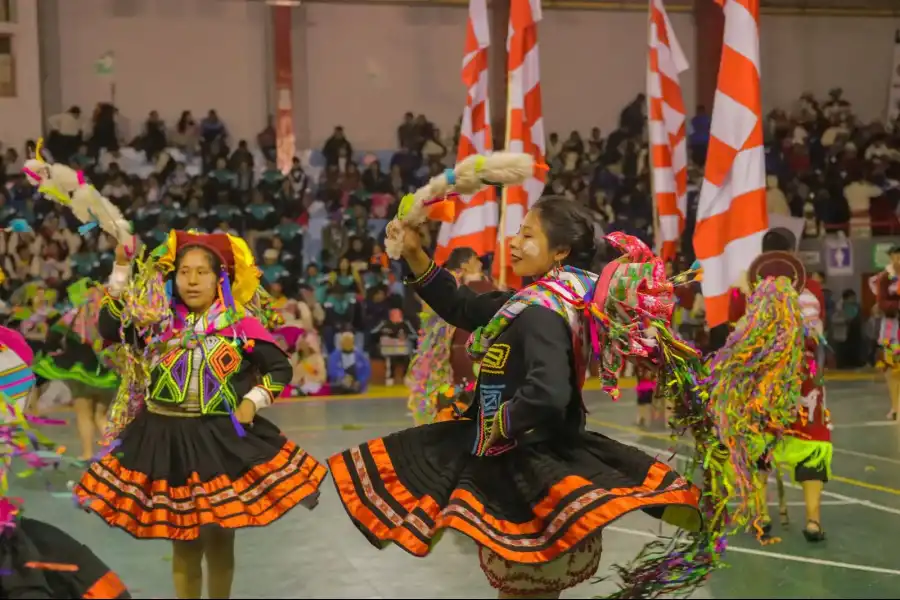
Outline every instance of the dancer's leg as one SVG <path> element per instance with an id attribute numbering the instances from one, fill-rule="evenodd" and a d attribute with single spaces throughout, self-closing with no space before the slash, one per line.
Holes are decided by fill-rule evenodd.
<path id="1" fill-rule="evenodd" d="M 805 481 L 801 484 L 804 496 L 807 520 L 807 528 L 812 531 L 821 530 L 821 499 L 824 486 L 824 481 Z"/>
<path id="2" fill-rule="evenodd" d="M 203 533 L 204 553 L 206 558 L 207 574 L 207 593 L 209 598 L 224 599 L 230 598 L 234 576 L 235 562 L 235 534 L 234 530 L 218 528 L 211 528 Z"/>
<path id="3" fill-rule="evenodd" d="M 200 539 L 191 541 L 173 541 L 173 580 L 177 598 L 182 599 L 200 599 L 202 595 L 202 585 L 203 581 L 202 564 L 204 552 L 204 544 Z"/>
<path id="4" fill-rule="evenodd" d="M 771 523 L 771 519 L 768 508 L 767 487 L 769 473 L 767 470 L 758 472 L 755 477 L 755 500 L 759 509 L 760 526 Z"/>
<path id="5" fill-rule="evenodd" d="M 787 504 L 782 469 L 776 466 L 775 471 L 780 520 L 781 526 L 787 526 L 789 523 L 789 516 Z"/>
<path id="6" fill-rule="evenodd" d="M 887 374 L 888 384 L 891 403 L 891 411 L 893 418 L 897 419 L 900 414 L 900 372 L 891 370 Z"/>
<path id="7" fill-rule="evenodd" d="M 100 437 L 102 438 L 107 427 L 107 416 L 109 408 L 109 402 L 105 399 L 99 399 L 94 401 L 93 412 L 93 422 Z"/>
<path id="8" fill-rule="evenodd" d="M 795 470 L 795 478 L 800 484 L 803 490 L 807 521 L 803 534 L 809 542 L 818 542 L 825 539 L 824 531 L 821 514 L 821 499 L 824 487 L 827 480 L 827 469 L 823 466 L 813 468 L 801 463 Z"/>
<path id="9" fill-rule="evenodd" d="M 76 419 L 76 428 L 78 433 L 81 449 L 80 460 L 89 460 L 94 454 L 94 403 L 92 399 L 80 396 L 75 398 L 73 401 Z"/>

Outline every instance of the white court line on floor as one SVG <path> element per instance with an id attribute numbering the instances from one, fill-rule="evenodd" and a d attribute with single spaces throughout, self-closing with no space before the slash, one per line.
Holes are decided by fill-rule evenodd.
<path id="1" fill-rule="evenodd" d="M 897 421 L 881 420 L 883 421 L 872 421 L 852 423 L 845 423 L 832 425 L 834 429 L 850 429 L 874 427 L 895 426 L 900 426 Z"/>
<path id="2" fill-rule="evenodd" d="M 850 450 L 833 445 L 833 452 L 837 454 L 843 454 L 873 461 L 883 462 L 898 465 L 900 465 L 900 459 L 882 456 L 859 451 Z M 614 429 L 620 431 L 627 432 L 631 435 L 637 437 L 641 437 L 641 432 L 635 430 L 634 426 L 610 426 L 612 424 L 596 422 L 599 420 L 589 418 L 588 422 L 605 429 Z M 679 439 L 675 440 L 666 440 L 677 445 L 692 446 L 692 443 L 686 439 Z M 661 431 L 648 431 L 645 437 L 649 436 L 656 438 L 660 435 L 666 435 Z M 898 422 L 889 422 L 896 425 Z"/>
<path id="3" fill-rule="evenodd" d="M 830 491 L 826 488 L 822 493 L 824 498 L 830 498 L 850 504 L 864 506 L 871 509 L 889 513 L 891 514 L 900 515 L 900 508 L 896 508 L 883 505 L 860 498 L 845 495 Z M 652 456 L 656 456 L 660 460 L 666 461 L 671 453 L 668 449 L 663 449 L 631 441 L 610 437 L 613 439 L 640 449 L 646 452 Z M 785 479 L 784 486 L 796 489 L 802 489 L 799 485 Z M 677 454 L 674 459 L 684 461 L 688 460 L 683 455 Z M 769 486 L 775 485 L 774 477 L 769 477 Z"/>
<path id="4" fill-rule="evenodd" d="M 842 506 L 857 505 L 857 502 L 848 500 L 822 500 L 820 503 L 821 506 Z M 805 507 L 805 502 L 801 501 L 790 501 L 785 503 L 786 506 L 791 507 Z M 781 505 L 777 502 L 768 502 L 768 506 L 776 507 Z M 737 505 L 737 503 L 729 503 L 732 505 Z"/>
<path id="5" fill-rule="evenodd" d="M 833 452 L 847 455 L 874 461 L 886 462 L 891 464 L 900 465 L 900 459 L 886 457 L 879 455 L 875 455 L 863 452 L 844 449 L 834 446 L 833 448 Z"/>
<path id="6" fill-rule="evenodd" d="M 900 576 L 900 570 L 896 570 L 866 565 L 827 560 L 762 550 L 734 546 L 729 544 L 726 552 L 740 553 L 809 564 L 875 573 Z M 651 532 L 625 528 L 611 525 L 604 528 L 606 530 L 631 535 L 649 538 L 658 538 L 659 536 Z"/>

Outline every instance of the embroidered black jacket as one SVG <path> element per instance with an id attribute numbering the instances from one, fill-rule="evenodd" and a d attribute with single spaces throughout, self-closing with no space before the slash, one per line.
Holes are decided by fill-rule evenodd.
<path id="1" fill-rule="evenodd" d="M 544 307 L 533 306 L 525 309 L 497 338 L 481 362 L 475 393 L 476 400 L 464 416 L 470 418 L 479 418 L 479 412 L 494 414 L 498 409 L 503 413 L 503 435 L 519 444 L 527 444 L 573 434 L 585 428 L 585 414 L 576 370 L 572 334 L 568 324 L 562 316 Z M 486 325 L 511 296 L 510 292 L 495 291 L 477 294 L 465 286 L 458 286 L 453 276 L 443 269 L 432 267 L 432 271 L 412 284 L 422 299 L 443 319 L 455 327 L 471 331 Z"/>

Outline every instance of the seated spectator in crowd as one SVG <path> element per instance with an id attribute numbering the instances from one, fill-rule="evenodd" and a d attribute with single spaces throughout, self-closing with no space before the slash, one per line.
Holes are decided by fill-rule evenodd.
<path id="1" fill-rule="evenodd" d="M 332 394 L 356 394 L 366 392 L 371 376 L 371 367 L 369 359 L 362 351 L 356 348 L 354 334 L 348 331 L 340 334 L 338 345 L 330 354 L 328 360 L 328 380 Z"/>
<path id="2" fill-rule="evenodd" d="M 283 285 L 279 280 L 274 282 L 267 283 L 265 287 L 270 296 L 270 306 L 275 310 L 280 312 L 286 326 L 295 324 L 297 311 L 296 307 L 297 301 L 288 297 L 284 292 Z"/>
<path id="3" fill-rule="evenodd" d="M 405 318 L 401 309 L 397 308 L 389 308 L 387 318 L 381 320 L 370 332 L 371 346 L 369 353 L 371 357 L 385 360 L 388 374 L 386 383 L 391 386 L 395 379 L 394 375 L 399 368 L 398 379 L 402 380 L 410 361 L 416 338 L 416 329 Z"/>
<path id="4" fill-rule="evenodd" d="M 366 331 L 372 332 L 380 325 L 387 320 L 391 309 L 396 305 L 388 295 L 387 290 L 383 285 L 376 285 L 367 291 L 364 307 L 364 322 Z"/>
<path id="5" fill-rule="evenodd" d="M 350 240 L 350 244 L 348 249 L 344 255 L 342 262 L 347 259 L 352 272 L 357 273 L 368 269 L 371 257 L 371 249 L 366 247 L 366 239 L 355 234 Z"/>
<path id="6" fill-rule="evenodd" d="M 269 248 L 263 253 L 264 263 L 259 267 L 262 274 L 263 283 L 267 285 L 280 284 L 290 277 L 289 271 L 279 262 L 279 251 L 274 248 Z"/>
<path id="7" fill-rule="evenodd" d="M 305 335 L 299 338 L 297 342 L 296 351 L 292 353 L 291 358 L 293 369 L 292 389 L 297 395 L 306 396 L 328 395 L 330 391 L 326 366 L 317 337 Z"/>
<path id="8" fill-rule="evenodd" d="M 349 246 L 349 234 L 343 225 L 340 214 L 334 214 L 331 218 L 330 222 L 322 229 L 321 234 L 322 245 L 321 250 L 323 263 L 329 268 L 335 268 Z"/>
<path id="9" fill-rule="evenodd" d="M 339 285 L 331 285 L 323 306 L 325 313 L 325 320 L 323 325 L 324 343 L 329 350 L 335 347 L 336 334 L 349 331 L 361 331 L 360 324 L 360 317 L 355 293 L 348 293 L 346 289 Z"/>
<path id="10" fill-rule="evenodd" d="M 338 287 L 348 293 L 356 294 L 362 291 L 357 272 L 352 266 L 351 259 L 346 255 L 340 259 L 336 270 L 329 275 L 329 279 L 331 287 Z"/>
<path id="11" fill-rule="evenodd" d="M 305 275 L 300 279 L 301 289 L 305 286 L 312 290 L 314 296 L 317 302 L 324 303 L 327 295 L 327 275 L 321 273 L 317 264 L 314 263 L 306 265 Z"/>
<path id="12" fill-rule="evenodd" d="M 186 155 L 191 156 L 197 152 L 199 145 L 199 129 L 196 124 L 190 111 L 183 111 L 170 138 L 170 141 L 174 147 L 184 152 Z"/>

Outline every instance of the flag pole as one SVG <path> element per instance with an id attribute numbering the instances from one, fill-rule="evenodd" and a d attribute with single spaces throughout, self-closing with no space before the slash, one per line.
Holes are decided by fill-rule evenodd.
<path id="1" fill-rule="evenodd" d="M 647 51 L 646 88 L 645 100 L 646 106 L 646 116 L 645 125 L 647 129 L 648 145 L 648 153 L 647 160 L 649 176 L 649 188 L 651 196 L 654 251 L 657 255 L 661 254 L 662 248 L 658 205 L 655 189 L 652 152 L 653 144 L 650 138 L 649 126 L 651 113 L 651 102 L 650 85 L 651 69 L 650 54 L 652 50 L 652 28 L 653 0 L 648 0 L 647 31 Z"/>
<path id="2" fill-rule="evenodd" d="M 500 257 L 500 269 L 498 286 L 505 291 L 507 282 L 507 256 L 508 238 L 506 230 L 507 212 L 507 204 L 508 188 L 505 184 L 502 189 L 500 203 L 499 228 L 501 240 Z M 508 75 L 508 63 L 507 65 L 507 104 L 505 114 L 505 133 L 504 150 L 507 150 L 510 142 L 511 127 L 510 110 L 510 83 Z"/>

